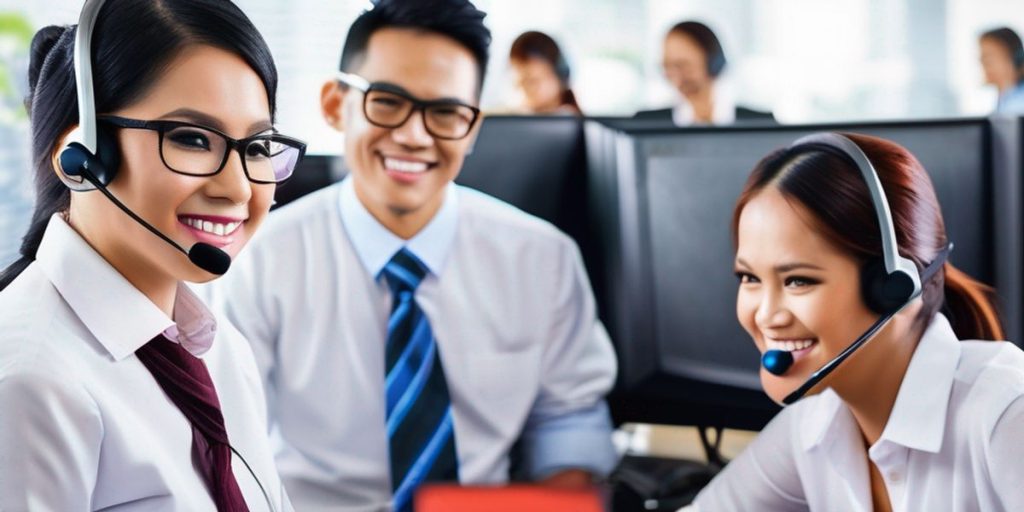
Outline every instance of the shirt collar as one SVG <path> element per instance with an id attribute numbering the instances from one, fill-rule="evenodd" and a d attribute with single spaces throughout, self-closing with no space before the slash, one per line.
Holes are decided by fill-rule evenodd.
<path id="1" fill-rule="evenodd" d="M 347 177 L 341 185 L 340 198 L 340 211 L 343 224 L 353 246 L 365 269 L 374 277 L 378 276 L 388 262 L 401 248 L 406 247 L 425 264 L 428 270 L 436 276 L 440 275 L 455 238 L 458 216 L 458 191 L 454 183 L 449 183 L 444 191 L 445 197 L 441 207 L 431 220 L 421 231 L 408 240 L 403 239 L 394 234 L 373 217 L 357 197 L 355 192 L 353 178 Z"/>
<path id="2" fill-rule="evenodd" d="M 936 453 L 940 450 L 944 434 L 949 397 L 954 381 L 961 354 L 961 345 L 945 316 L 937 313 L 930 323 L 912 357 L 887 423 L 877 445 L 886 440 L 912 449 Z"/>
<path id="3" fill-rule="evenodd" d="M 961 346 L 944 314 L 936 314 L 925 331 L 913 355 L 898 392 L 897 398 L 885 428 L 876 445 L 888 441 L 913 449 L 935 453 L 939 451 L 944 433 L 948 402 L 960 356 Z M 809 405 L 812 409 L 803 417 L 803 446 L 807 451 L 838 435 L 843 423 L 840 413 L 846 410 L 839 396 L 830 388 L 821 393 L 821 399 Z"/>
<path id="4" fill-rule="evenodd" d="M 727 88 L 716 85 L 713 90 L 712 119 L 711 125 L 727 125 L 735 122 L 736 110 L 736 103 Z M 695 124 L 694 118 L 695 114 L 691 103 L 683 96 L 679 94 L 679 104 L 672 111 L 673 123 L 677 126 L 690 126 Z"/>
<path id="5" fill-rule="evenodd" d="M 44 273 L 85 326 L 115 360 L 122 360 L 162 332 L 174 341 L 178 341 L 194 355 L 200 355 L 212 345 L 216 324 L 213 316 L 197 297 L 183 284 L 179 284 L 175 305 L 175 317 L 179 319 L 178 325 L 126 279 L 100 255 L 56 213 L 50 219 L 37 253 L 36 261 Z"/>

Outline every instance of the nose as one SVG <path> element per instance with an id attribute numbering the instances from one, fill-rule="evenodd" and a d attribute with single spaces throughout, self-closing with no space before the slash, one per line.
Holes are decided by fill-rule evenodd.
<path id="1" fill-rule="evenodd" d="M 205 193 L 212 198 L 226 199 L 233 204 L 246 204 L 252 198 L 252 188 L 254 184 L 249 181 L 246 175 L 241 157 L 238 151 L 231 151 L 223 169 L 217 174 L 210 178 L 205 188 Z"/>
<path id="2" fill-rule="evenodd" d="M 393 140 L 397 143 L 410 148 L 421 148 L 430 146 L 433 142 L 433 138 L 426 129 L 425 122 L 425 112 L 421 109 L 415 109 L 405 123 L 398 127 L 393 129 L 391 133 Z"/>
<path id="3" fill-rule="evenodd" d="M 784 298 L 781 291 L 765 290 L 761 297 L 761 300 L 755 314 L 755 322 L 760 329 L 775 329 L 786 326 L 792 319 L 792 314 L 786 307 Z"/>

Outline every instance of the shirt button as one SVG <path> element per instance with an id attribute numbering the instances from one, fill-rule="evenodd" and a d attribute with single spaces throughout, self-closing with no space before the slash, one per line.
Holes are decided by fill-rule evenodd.
<path id="1" fill-rule="evenodd" d="M 895 472 L 889 472 L 889 478 L 891 482 L 895 483 L 899 483 L 901 482 L 903 477 L 902 473 L 893 471 Z"/>

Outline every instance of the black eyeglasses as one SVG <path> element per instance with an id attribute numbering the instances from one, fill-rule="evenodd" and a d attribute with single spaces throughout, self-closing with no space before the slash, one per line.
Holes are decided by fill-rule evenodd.
<path id="1" fill-rule="evenodd" d="M 98 117 L 99 121 L 121 128 L 153 130 L 158 132 L 160 156 L 165 166 L 175 173 L 192 176 L 214 176 L 223 169 L 232 150 L 237 151 L 241 157 L 243 169 L 250 182 L 260 184 L 281 183 L 290 177 L 307 149 L 305 143 L 293 138 L 274 133 L 257 135 L 240 139 L 234 139 L 215 129 L 181 121 L 167 120 L 144 121 L 108 115 Z"/>
<path id="2" fill-rule="evenodd" d="M 414 111 L 422 110 L 426 131 L 435 138 L 447 140 L 458 140 L 467 136 L 478 119 L 481 110 L 477 108 L 453 99 L 423 100 L 416 98 L 398 86 L 385 83 L 371 83 L 357 75 L 338 71 L 336 77 L 339 82 L 355 88 L 363 92 L 363 114 L 370 123 L 383 128 L 397 128 L 406 123 Z"/>

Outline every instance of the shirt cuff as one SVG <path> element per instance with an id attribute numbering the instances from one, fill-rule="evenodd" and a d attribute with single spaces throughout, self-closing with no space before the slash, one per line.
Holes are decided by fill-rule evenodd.
<path id="1" fill-rule="evenodd" d="M 556 416 L 539 416 L 530 419 L 524 429 L 522 449 L 525 474 L 532 480 L 540 480 L 563 470 L 576 469 L 585 470 L 599 477 L 605 477 L 613 470 L 619 459 L 611 440 L 612 429 L 607 407 L 603 400 L 591 407 Z"/>

